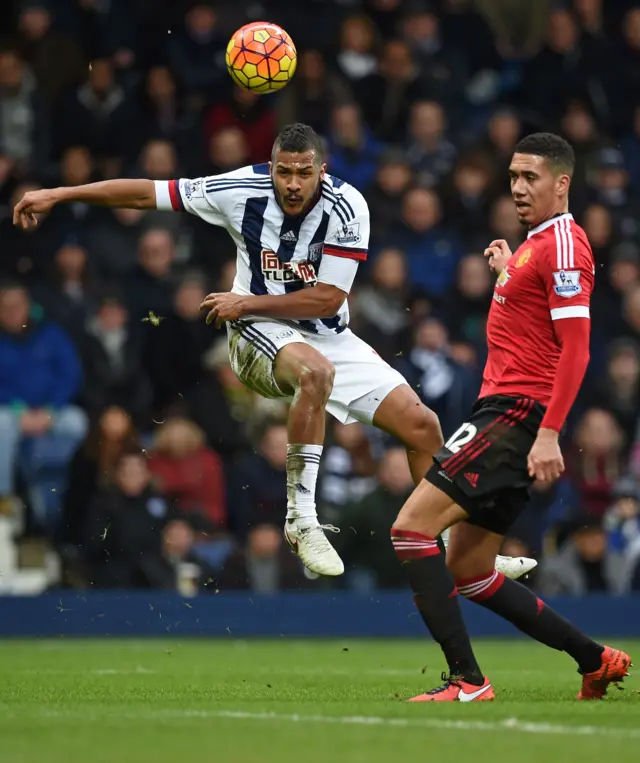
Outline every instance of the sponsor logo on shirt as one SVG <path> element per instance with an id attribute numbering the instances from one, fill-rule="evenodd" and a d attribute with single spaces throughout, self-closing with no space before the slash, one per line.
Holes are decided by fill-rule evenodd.
<path id="1" fill-rule="evenodd" d="M 311 263 L 305 262 L 289 262 L 285 263 L 281 262 L 276 253 L 270 250 L 262 250 L 261 255 L 261 267 L 266 281 L 270 281 L 284 283 L 298 281 L 302 281 L 307 285 L 311 285 L 315 284 L 317 279 L 315 268 Z"/>
<path id="2" fill-rule="evenodd" d="M 508 267 L 505 267 L 498 276 L 497 281 L 497 287 L 504 287 L 507 283 L 511 277 L 508 271 Z"/>
<path id="3" fill-rule="evenodd" d="M 341 245 L 356 244 L 360 242 L 361 238 L 359 230 L 360 224 L 358 223 L 353 223 L 349 224 L 345 224 L 339 227 L 335 235 L 335 242 Z"/>
<path id="4" fill-rule="evenodd" d="M 553 273 L 554 285 L 554 290 L 557 295 L 561 297 L 568 298 L 574 297 L 582 292 L 582 286 L 580 283 L 580 271 L 570 271 L 563 270 Z"/>
<path id="5" fill-rule="evenodd" d="M 204 195 L 202 185 L 202 179 L 196 180 L 189 180 L 184 183 L 184 193 L 187 199 L 190 201 L 195 198 L 204 198 Z"/>

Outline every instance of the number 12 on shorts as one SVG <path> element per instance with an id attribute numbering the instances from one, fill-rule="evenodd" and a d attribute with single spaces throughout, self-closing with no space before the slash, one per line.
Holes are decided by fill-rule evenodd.
<path id="1" fill-rule="evenodd" d="M 463 423 L 449 439 L 445 444 L 445 448 L 453 454 L 457 453 L 476 436 L 478 430 L 476 426 L 470 423 Z"/>

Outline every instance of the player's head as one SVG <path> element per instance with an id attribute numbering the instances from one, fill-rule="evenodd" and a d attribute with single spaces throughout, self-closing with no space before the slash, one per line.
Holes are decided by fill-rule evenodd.
<path id="1" fill-rule="evenodd" d="M 324 161 L 322 141 L 312 127 L 299 123 L 286 126 L 277 137 L 273 147 L 270 169 L 279 204 L 287 215 L 299 215 L 305 212 L 316 200 L 319 194 L 319 184 L 324 176 L 326 165 Z"/>
<path id="2" fill-rule="evenodd" d="M 559 136 L 551 133 L 536 133 L 527 136 L 521 140 L 516 145 L 509 170 L 512 196 L 515 202 L 519 222 L 533 228 L 556 214 L 568 211 L 568 198 L 569 188 L 575 165 L 575 154 L 569 143 Z"/>

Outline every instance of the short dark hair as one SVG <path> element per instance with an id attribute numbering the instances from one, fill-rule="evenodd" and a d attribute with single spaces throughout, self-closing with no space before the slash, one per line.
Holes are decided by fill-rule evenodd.
<path id="1" fill-rule="evenodd" d="M 324 156 L 324 150 L 321 138 L 311 126 L 301 123 L 294 123 L 283 128 L 277 137 L 274 143 L 272 153 L 272 161 L 275 161 L 275 156 L 278 151 L 285 151 L 293 153 L 303 153 L 309 151 L 315 152 L 317 162 L 322 163 Z"/>
<path id="2" fill-rule="evenodd" d="M 545 158 L 553 171 L 565 173 L 572 176 L 575 166 L 575 154 L 571 145 L 561 136 L 551 133 L 533 133 L 520 140 L 514 149 L 514 153 L 536 155 Z"/>

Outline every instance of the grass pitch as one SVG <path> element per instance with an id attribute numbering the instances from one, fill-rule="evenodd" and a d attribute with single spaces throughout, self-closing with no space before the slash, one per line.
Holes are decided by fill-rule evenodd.
<path id="1" fill-rule="evenodd" d="M 579 679 L 570 658 L 527 641 L 477 641 L 478 659 L 498 690 L 496 703 L 407 705 L 403 699 L 438 685 L 443 664 L 436 646 L 426 641 L 229 641 L 59 641 L 3 642 L 0 647 L 0 762 L 7 763 L 246 763 L 384 763 L 406 760 L 473 762 L 553 763 L 563 761 L 627 763 L 640 761 L 640 679 L 627 679 L 625 691 L 610 690 L 610 697 L 603 702 L 575 702 Z M 640 664 L 640 641 L 615 644 L 628 650 Z"/>

